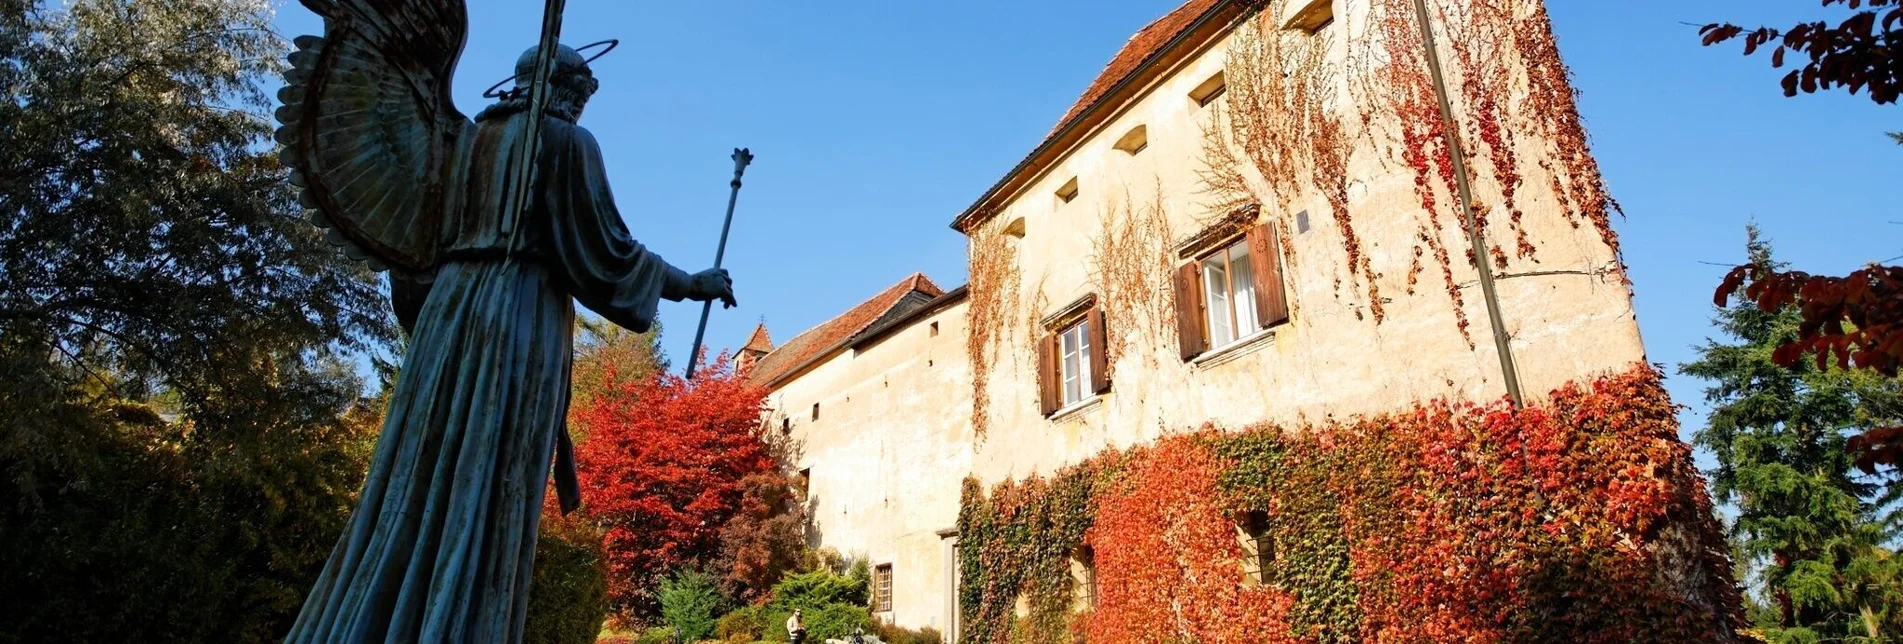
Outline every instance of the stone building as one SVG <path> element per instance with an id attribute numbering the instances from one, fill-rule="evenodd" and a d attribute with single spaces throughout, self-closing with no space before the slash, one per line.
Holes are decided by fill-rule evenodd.
<path id="1" fill-rule="evenodd" d="M 1507 392 L 1486 301 L 1445 164 L 1453 157 L 1437 146 L 1422 75 L 1388 73 L 1418 54 L 1395 46 L 1413 3 L 1393 0 L 1191 0 L 1135 33 L 1044 139 L 951 223 L 970 238 L 971 284 L 948 292 L 916 274 L 774 349 L 761 329 L 749 343 L 750 378 L 770 388 L 771 424 L 794 439 L 816 544 L 865 557 L 875 566 L 875 613 L 904 626 L 956 631 L 955 528 L 963 479 L 987 484 L 1038 473 L 1187 428 L 1313 421 L 1388 411 L 1433 398 L 1493 400 Z M 1584 140 L 1557 62 L 1542 6 L 1531 0 L 1490 24 L 1463 0 L 1440 0 L 1455 36 L 1440 46 L 1484 232 L 1513 370 L 1527 396 L 1645 360 L 1629 291 L 1605 215 L 1606 199 Z M 1493 27 L 1519 35 L 1499 51 L 1476 50 L 1473 36 Z"/>

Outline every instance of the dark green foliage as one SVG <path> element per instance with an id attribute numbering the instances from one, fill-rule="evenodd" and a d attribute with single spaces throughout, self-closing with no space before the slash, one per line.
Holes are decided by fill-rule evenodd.
<path id="1" fill-rule="evenodd" d="M 568 522 L 545 516 L 538 539 L 524 644 L 589 644 L 595 642 L 609 610 L 606 581 L 606 560 L 601 548 L 600 533 L 580 521 Z"/>
<path id="2" fill-rule="evenodd" d="M 754 605 L 739 608 L 723 616 L 718 620 L 715 632 L 716 638 L 725 641 L 752 641 L 764 639 L 766 632 L 778 626 L 769 620 L 769 608 L 763 605 Z"/>
<path id="3" fill-rule="evenodd" d="M 1233 466 L 1223 472 L 1218 481 L 1233 518 L 1250 511 L 1273 512 L 1273 519 L 1265 523 L 1276 563 L 1266 569 L 1270 583 L 1290 590 L 1295 601 L 1289 615 L 1291 630 L 1305 641 L 1321 643 L 1354 642 L 1360 632 L 1359 594 L 1352 573 L 1348 540 L 1343 531 L 1344 515 L 1338 498 L 1300 492 L 1327 488 L 1330 480 L 1352 464 L 1339 454 L 1322 452 L 1302 458 L 1284 458 L 1289 442 L 1275 433 L 1244 433 L 1213 440 L 1211 448 Z"/>
<path id="4" fill-rule="evenodd" d="M 824 569 L 789 575 L 773 588 L 775 608 L 813 610 L 828 604 L 839 603 L 854 605 L 866 605 L 869 598 L 869 584 L 866 576 L 855 574 L 843 574 Z M 854 568 L 863 568 L 864 564 L 859 562 Z"/>
<path id="5" fill-rule="evenodd" d="M 963 634 L 967 641 L 1046 641 L 1068 631 L 1075 581 L 1071 572 L 1071 560 L 1095 521 L 1095 497 L 1100 486 L 1115 479 L 1119 464 L 1114 457 L 1063 469 L 1048 480 L 1037 478 L 998 486 L 999 492 L 988 498 L 974 479 L 965 480 L 959 523 L 961 546 L 958 551 L 961 580 L 979 580 L 983 583 L 961 583 L 958 588 Z M 1016 617 L 1016 606 L 1020 593 L 1029 599 L 1027 618 Z"/>
<path id="6" fill-rule="evenodd" d="M 351 352 L 387 352 L 396 335 L 375 276 L 329 247 L 302 217 L 269 146 L 265 95 L 285 51 L 270 31 L 267 4 L 234 0 L 82 0 L 47 4 L 0 0 L 0 214 L 0 482 L 0 641 L 277 641 L 288 628 L 346 517 L 378 425 L 379 403 L 360 400 L 362 384 L 350 368 Z"/>
<path id="7" fill-rule="evenodd" d="M 1697 444 L 1713 453 L 1719 466 L 1710 474 L 1715 497 L 1738 508 L 1730 537 L 1741 561 L 1750 565 L 1765 604 L 1752 612 L 1772 641 L 1826 641 L 1884 633 L 1895 638 L 1903 627 L 1903 599 L 1896 583 L 1903 578 L 1903 561 L 1887 549 L 1897 536 L 1895 487 L 1887 493 L 1853 469 L 1855 455 L 1846 447 L 1850 434 L 1899 421 L 1903 414 L 1897 381 L 1869 371 L 1820 370 L 1816 361 L 1805 357 L 1787 368 L 1774 363 L 1773 351 L 1796 338 L 1802 317 L 1793 306 L 1769 314 L 1739 297 L 1714 320 L 1731 341 L 1707 341 L 1697 360 L 1680 367 L 1683 373 L 1709 381 L 1705 398 L 1714 405 L 1706 426 L 1695 434 Z M 1752 265 L 1780 270 L 1768 245 L 1752 227 L 1747 248 Z"/>
<path id="8" fill-rule="evenodd" d="M 671 629 L 679 634 L 681 640 L 691 642 L 709 638 L 714 634 L 718 616 L 725 610 L 730 601 L 721 594 L 717 581 L 711 576 L 695 571 L 683 571 L 664 580 L 658 593 L 662 620 Z"/>

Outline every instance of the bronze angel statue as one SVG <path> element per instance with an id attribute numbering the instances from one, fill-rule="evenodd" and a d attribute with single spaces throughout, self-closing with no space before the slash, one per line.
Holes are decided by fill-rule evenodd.
<path id="1" fill-rule="evenodd" d="M 463 0 L 301 0 L 325 19 L 324 37 L 297 37 L 281 98 L 279 143 L 308 213 L 348 254 L 390 271 L 393 304 L 410 339 L 359 504 L 304 605 L 289 642 L 513 642 L 523 635 L 538 524 L 553 461 L 565 512 L 577 502 L 566 432 L 575 300 L 623 328 L 649 329 L 660 299 L 734 303 L 731 278 L 718 268 L 688 275 L 633 240 L 614 204 L 597 142 L 576 120 L 598 85 L 580 52 L 560 46 L 542 114 L 532 114 L 528 95 L 537 62 L 534 48 L 517 64 L 514 87 L 470 120 L 457 111 L 450 97 L 451 79 L 468 30 Z M 514 152 L 534 120 L 541 134 L 531 183 L 510 181 Z"/>

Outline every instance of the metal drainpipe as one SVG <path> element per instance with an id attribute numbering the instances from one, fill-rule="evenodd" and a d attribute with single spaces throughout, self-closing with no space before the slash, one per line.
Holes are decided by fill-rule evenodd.
<path id="1" fill-rule="evenodd" d="M 1423 38 L 1425 56 L 1443 120 L 1446 141 L 1457 186 L 1461 214 L 1474 259 L 1508 395 L 1515 407 L 1522 407 L 1524 403 L 1508 335 L 1504 325 L 1484 240 L 1473 215 L 1473 203 L 1465 157 L 1456 122 L 1446 90 L 1425 0 L 1413 0 Z"/>

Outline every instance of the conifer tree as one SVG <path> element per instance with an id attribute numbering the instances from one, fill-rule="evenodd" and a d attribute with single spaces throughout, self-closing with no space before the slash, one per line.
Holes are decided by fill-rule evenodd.
<path id="1" fill-rule="evenodd" d="M 1898 421 L 1898 381 L 1867 370 L 1821 369 L 1815 360 L 1799 360 L 1786 369 L 1772 354 L 1797 336 L 1802 315 L 1791 305 L 1768 313 L 1739 294 L 1713 320 L 1728 340 L 1708 340 L 1694 361 L 1681 366 L 1682 373 L 1708 381 L 1705 398 L 1713 405 L 1706 426 L 1696 432 L 1695 443 L 1716 455 L 1717 468 L 1710 473 L 1715 497 L 1737 509 L 1730 536 L 1739 559 L 1750 570 L 1757 601 L 1753 618 L 1772 642 L 1851 641 L 1892 641 L 1903 636 L 1903 561 L 1892 550 L 1898 531 L 1895 497 L 1855 469 L 1855 454 L 1848 445 L 1850 435 Z M 1747 246 L 1749 264 L 1763 270 L 1781 270 L 1769 243 L 1751 226 Z"/>

